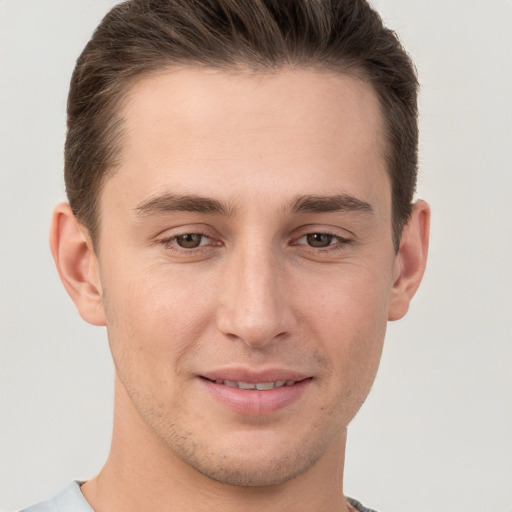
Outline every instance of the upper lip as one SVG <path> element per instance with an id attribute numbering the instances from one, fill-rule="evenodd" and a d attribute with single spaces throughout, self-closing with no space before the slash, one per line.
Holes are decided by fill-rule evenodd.
<path id="1" fill-rule="evenodd" d="M 200 376 L 213 381 L 222 380 L 250 383 L 265 383 L 281 381 L 300 381 L 312 377 L 304 373 L 288 369 L 273 368 L 262 370 L 257 370 L 246 368 L 225 368 L 208 371 L 200 374 Z"/>

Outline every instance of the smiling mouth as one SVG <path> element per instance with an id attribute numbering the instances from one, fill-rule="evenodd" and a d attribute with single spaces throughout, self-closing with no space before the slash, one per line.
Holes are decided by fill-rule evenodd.
<path id="1" fill-rule="evenodd" d="M 214 383 L 224 385 L 229 387 L 236 388 L 244 390 L 249 390 L 264 391 L 287 386 L 291 386 L 301 381 L 289 380 L 286 381 L 282 380 L 269 382 L 253 383 L 245 382 L 241 381 L 223 380 L 218 379 L 214 380 L 203 377 L 204 379 Z"/>
<path id="2" fill-rule="evenodd" d="M 313 378 L 286 371 L 277 376 L 275 371 L 262 372 L 258 375 L 250 372 L 226 370 L 223 375 L 218 373 L 206 376 L 202 375 L 200 379 L 205 385 L 205 389 L 219 402 L 236 413 L 245 416 L 256 416 L 269 415 L 275 413 L 300 399 L 309 387 Z M 243 380 L 230 380 L 239 378 Z M 222 377 L 232 377 L 227 379 Z"/>

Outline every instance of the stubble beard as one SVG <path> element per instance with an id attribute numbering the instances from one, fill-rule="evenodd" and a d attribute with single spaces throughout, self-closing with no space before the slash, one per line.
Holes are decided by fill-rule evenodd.
<path id="1" fill-rule="evenodd" d="M 203 442 L 194 440 L 192 433 L 183 435 L 174 430 L 167 444 L 173 447 L 175 453 L 183 462 L 211 480 L 227 485 L 243 487 L 263 487 L 283 484 L 295 478 L 309 470 L 320 458 L 326 450 L 325 442 L 319 439 L 297 450 L 289 450 L 283 453 L 268 456 L 263 459 L 254 456 L 255 446 L 252 453 L 245 453 L 233 447 L 230 453 L 215 453 Z"/>
<path id="2" fill-rule="evenodd" d="M 241 487 L 263 487 L 280 485 L 292 480 L 311 469 L 333 445 L 343 442 L 341 449 L 344 454 L 346 429 L 344 420 L 332 422 L 332 415 L 340 415 L 340 405 L 339 398 L 321 410 L 322 417 L 313 422 L 309 429 L 302 432 L 301 436 L 283 449 L 283 443 L 274 440 L 275 452 L 269 452 L 268 446 L 255 433 L 254 442 L 248 441 L 240 445 L 230 444 L 227 449 L 225 444 L 215 445 L 215 440 L 212 436 L 212 441 L 197 433 L 198 425 L 188 426 L 178 411 L 174 411 L 172 417 L 160 410 L 155 410 L 147 404 L 152 402 L 141 397 L 132 396 L 132 402 L 140 418 L 170 458 L 176 459 L 211 480 L 227 485 Z M 343 455 L 338 463 L 343 466 Z M 229 432 L 223 435 L 229 438 Z"/>

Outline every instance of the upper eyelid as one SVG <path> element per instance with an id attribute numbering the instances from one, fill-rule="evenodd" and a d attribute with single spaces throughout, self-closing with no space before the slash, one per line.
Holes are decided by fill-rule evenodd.
<path id="1" fill-rule="evenodd" d="M 154 240 L 158 241 L 164 239 L 169 239 L 190 234 L 199 234 L 211 238 L 215 238 L 217 235 L 215 230 L 209 226 L 204 224 L 201 224 L 196 226 L 188 225 L 168 227 L 165 229 L 161 230 L 153 236 Z"/>
<path id="2" fill-rule="evenodd" d="M 356 237 L 354 233 L 349 230 L 345 228 L 330 226 L 321 227 L 314 225 L 310 225 L 306 226 L 302 226 L 296 230 L 297 234 L 294 239 L 298 239 L 309 234 L 323 234 L 330 235 L 334 237 L 346 240 L 351 239 Z"/>
<path id="3" fill-rule="evenodd" d="M 347 232 L 347 235 L 342 234 L 334 230 L 326 229 L 310 229 L 303 231 L 298 238 L 309 235 L 310 234 L 320 234 L 329 235 L 336 238 L 340 238 L 347 239 L 347 238 L 352 235 Z"/>
<path id="4" fill-rule="evenodd" d="M 198 231 L 188 231 L 186 232 L 185 232 L 173 235 L 164 236 L 158 237 L 162 240 L 171 240 L 179 238 L 188 235 L 197 235 L 208 238 L 213 238 L 213 237 L 205 233 Z"/>

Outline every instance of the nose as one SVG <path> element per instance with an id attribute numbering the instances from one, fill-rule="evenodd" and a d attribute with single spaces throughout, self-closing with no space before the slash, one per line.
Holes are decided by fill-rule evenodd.
<path id="1" fill-rule="evenodd" d="M 287 288 L 286 273 L 271 249 L 259 246 L 252 246 L 232 254 L 227 262 L 223 276 L 223 282 L 219 291 L 220 306 L 217 317 L 217 328 L 225 335 L 232 338 L 241 340 L 250 347 L 257 348 L 262 348 L 277 339 L 282 338 L 292 331 L 294 323 L 294 317 Z"/>

